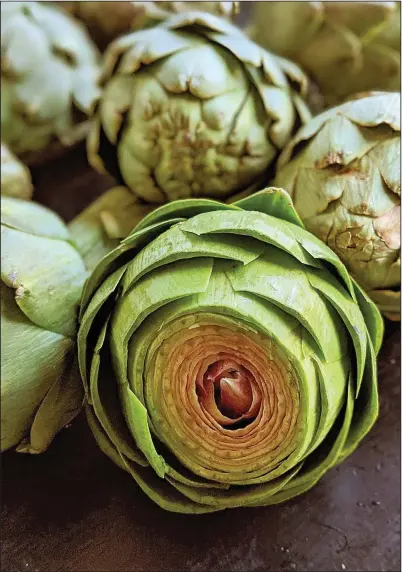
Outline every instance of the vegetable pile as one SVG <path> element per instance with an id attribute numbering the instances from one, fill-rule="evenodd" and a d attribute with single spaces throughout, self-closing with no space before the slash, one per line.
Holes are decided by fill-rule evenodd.
<path id="1" fill-rule="evenodd" d="M 234 22 L 239 2 L 15 2 L 2 4 L 1 340 L 1 449 L 40 454 L 49 447 L 56 434 L 83 409 L 99 447 L 160 506 L 174 512 L 201 513 L 243 506 L 278 504 L 307 491 L 333 467 L 350 455 L 370 430 L 379 414 L 376 358 L 383 339 L 383 317 L 400 322 L 400 35 L 398 2 L 259 2 L 252 6 L 251 23 L 243 31 Z M 68 162 L 67 148 L 85 139 L 89 164 L 100 173 L 113 176 L 117 183 L 67 224 L 55 212 L 30 199 L 35 196 L 36 164 L 49 165 L 57 153 Z"/>

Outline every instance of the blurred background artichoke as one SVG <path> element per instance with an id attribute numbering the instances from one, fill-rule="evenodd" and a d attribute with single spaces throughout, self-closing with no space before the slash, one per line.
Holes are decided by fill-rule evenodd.
<path id="1" fill-rule="evenodd" d="M 61 7 L 79 19 L 86 25 L 91 36 L 102 50 L 115 38 L 127 32 L 138 30 L 151 26 L 167 18 L 173 13 L 184 12 L 190 10 L 200 10 L 231 18 L 239 11 L 239 2 L 202 2 L 194 1 L 190 2 L 170 1 L 153 2 L 149 1 L 116 1 L 112 2 L 106 1 L 73 1 L 65 2 L 56 2 Z"/>
<path id="2" fill-rule="evenodd" d="M 1 124 L 2 140 L 17 154 L 29 157 L 28 153 L 47 150 L 53 142 L 58 142 L 63 146 L 69 146 L 85 136 L 86 131 L 83 127 L 92 102 L 97 94 L 96 84 L 99 73 L 98 52 L 83 25 L 64 13 L 56 7 L 35 2 L 1 2 Z"/>
<path id="3" fill-rule="evenodd" d="M 270 2 L 253 2 L 251 25 L 249 31 L 254 40 L 266 48 L 295 61 L 307 72 L 318 85 L 326 105 L 338 103 L 347 96 L 360 91 L 375 90 L 396 91 L 400 89 L 400 44 L 401 40 L 400 19 L 400 1 L 364 1 L 358 2 L 316 1 L 294 2 L 268 1 Z"/>

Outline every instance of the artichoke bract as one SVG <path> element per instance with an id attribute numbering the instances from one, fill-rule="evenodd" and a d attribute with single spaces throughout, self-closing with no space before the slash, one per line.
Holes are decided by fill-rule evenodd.
<path id="1" fill-rule="evenodd" d="M 1 132 L 3 141 L 17 154 L 42 151 L 55 142 L 65 146 L 73 144 L 83 133 L 82 127 L 98 88 L 96 84 L 99 73 L 98 52 L 83 25 L 55 7 L 33 2 L 1 2 Z"/>
<path id="2" fill-rule="evenodd" d="M 120 35 L 129 31 L 138 30 L 148 27 L 165 19 L 174 13 L 192 10 L 201 10 L 210 12 L 229 18 L 233 17 L 239 10 L 238 2 L 171 2 L 165 1 L 161 2 L 143 1 L 74 1 L 70 2 L 58 2 L 61 7 L 84 22 L 93 38 L 102 50 L 114 39 Z"/>
<path id="3" fill-rule="evenodd" d="M 306 92 L 307 81 L 297 66 L 265 51 L 252 42 L 237 28 L 225 20 L 207 13 L 190 12 L 176 15 L 151 29 L 132 33 L 113 42 L 105 53 L 102 80 L 103 91 L 96 106 L 88 141 L 88 157 L 92 166 L 101 172 L 108 171 L 127 185 L 140 198 L 152 203 L 161 203 L 179 199 L 202 196 L 224 199 L 261 181 L 264 174 L 300 124 L 310 116 L 301 96 Z"/>
<path id="4" fill-rule="evenodd" d="M 32 181 L 29 169 L 11 152 L 5 144 L 1 143 L 1 194 L 23 199 L 27 200 L 31 198 L 33 191 Z"/>
<path id="5" fill-rule="evenodd" d="M 288 3 L 275 1 L 254 2 L 250 33 L 253 39 L 268 49 L 297 62 L 316 82 L 321 90 L 327 104 L 338 103 L 347 96 L 360 91 L 375 90 L 396 91 L 400 89 L 400 2 L 395 1 L 377 2 L 365 1 L 359 2 L 313 1 Z"/>
<path id="6" fill-rule="evenodd" d="M 1 196 L 1 357 L 1 451 L 17 446 L 20 452 L 40 453 L 49 446 L 55 434 L 73 418 L 83 406 L 83 391 L 74 361 L 74 354 L 78 305 L 87 273 L 83 259 L 73 245 L 66 226 L 56 214 L 37 203 Z"/>
<path id="7" fill-rule="evenodd" d="M 386 316 L 396 320 L 400 320 L 400 144 L 400 94 L 382 93 L 369 93 L 325 112 L 315 118 L 299 131 L 278 160 L 275 184 L 282 186 L 290 193 L 296 209 L 307 229 L 325 242 L 342 260 L 353 277 L 357 280 Z"/>
<path id="8" fill-rule="evenodd" d="M 86 395 L 88 421 L 100 448 L 133 477 L 142 489 L 163 508 L 177 512 L 200 513 L 241 506 L 257 506 L 278 503 L 310 489 L 326 471 L 349 455 L 375 422 L 378 410 L 376 359 L 382 336 L 382 319 L 376 307 L 350 277 L 341 261 L 326 245 L 304 229 L 285 190 L 270 188 L 230 205 L 207 199 L 189 199 L 164 205 L 145 217 L 116 249 L 103 258 L 86 283 L 82 297 L 78 341 L 79 362 Z"/>

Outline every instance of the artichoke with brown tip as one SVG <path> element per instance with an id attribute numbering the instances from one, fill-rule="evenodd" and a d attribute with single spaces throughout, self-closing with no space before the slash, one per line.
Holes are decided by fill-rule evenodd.
<path id="1" fill-rule="evenodd" d="M 316 117 L 303 127 L 285 150 L 279 160 L 275 183 L 287 189 L 293 199 L 295 207 L 307 229 L 322 240 L 335 251 L 351 273 L 387 317 L 400 321 L 400 191 L 401 187 L 400 170 L 400 93 L 375 93 L 365 94 L 342 105 L 329 110 Z"/>

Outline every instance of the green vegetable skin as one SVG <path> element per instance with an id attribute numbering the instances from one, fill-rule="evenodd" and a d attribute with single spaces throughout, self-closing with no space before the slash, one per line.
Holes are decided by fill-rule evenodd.
<path id="1" fill-rule="evenodd" d="M 1 276 L 1 451 L 17 446 L 21 452 L 40 453 L 48 447 L 56 432 L 69 422 L 82 407 L 83 394 L 74 365 L 74 342 L 76 331 L 76 312 L 87 272 L 83 260 L 72 244 L 65 224 L 51 211 L 35 203 L 1 196 L 1 239 L 2 251 Z"/>
<path id="2" fill-rule="evenodd" d="M 1 2 L 1 48 L 2 52 L 1 75 L 1 133 L 3 141 L 17 154 L 40 151 L 46 148 L 54 141 L 58 141 L 67 146 L 73 143 L 81 131 L 76 125 L 85 119 L 98 89 L 96 83 L 99 75 L 98 52 L 82 25 L 56 8 L 35 2 Z"/>
<path id="3" fill-rule="evenodd" d="M 396 91 L 400 89 L 400 2 L 335 2 L 294 2 L 290 3 L 271 1 L 269 2 L 254 2 L 251 25 L 249 32 L 253 39 L 269 50 L 296 61 L 317 83 L 327 104 L 333 104 L 339 102 L 349 95 L 360 91 L 375 90 Z"/>
<path id="4" fill-rule="evenodd" d="M 84 395 L 75 357 L 78 308 L 83 286 L 89 271 L 102 257 L 119 244 L 120 240 L 144 214 L 144 207 L 137 204 L 131 193 L 125 188 L 116 188 L 107 192 L 82 213 L 67 227 L 55 213 L 37 203 L 1 196 L 1 244 L 2 248 L 1 283 L 1 452 L 16 446 L 19 452 L 40 453 L 47 449 L 56 433 L 76 416 L 82 407 Z"/>
<path id="5" fill-rule="evenodd" d="M 143 219 L 123 242 L 99 263 L 86 284 L 82 298 L 78 344 L 80 369 L 85 388 L 88 420 L 100 448 L 135 479 L 139 485 L 159 506 L 172 511 L 192 513 L 209 512 L 231 507 L 266 505 L 282 502 L 311 488 L 325 472 L 349 455 L 373 425 L 378 413 L 376 355 L 381 344 L 383 324 L 378 310 L 355 283 L 335 254 L 303 227 L 285 191 L 271 187 L 231 206 L 206 199 L 189 199 L 162 206 Z"/>
<path id="6" fill-rule="evenodd" d="M 394 320 L 400 320 L 400 101 L 400 93 L 377 93 L 370 93 L 332 109 L 316 117 L 299 131 L 279 159 L 274 184 L 284 187 L 292 197 L 295 208 L 308 230 L 324 241 L 342 260 L 350 272 L 387 317 Z"/>
<path id="7" fill-rule="evenodd" d="M 310 117 L 302 98 L 307 88 L 306 78 L 295 64 L 270 54 L 252 42 L 237 28 L 225 20 L 207 13 L 191 12 L 178 14 L 150 29 L 129 34 L 113 42 L 105 53 L 102 80 L 103 90 L 95 110 L 88 142 L 88 155 L 91 165 L 101 172 L 108 171 L 123 181 L 139 197 L 151 203 L 160 203 L 196 196 L 207 196 L 222 199 L 261 183 L 269 166 L 294 133 L 299 125 Z"/>
<path id="8" fill-rule="evenodd" d="M 1 194 L 28 200 L 32 197 L 33 187 L 29 170 L 8 148 L 5 144 L 1 143 Z"/>

